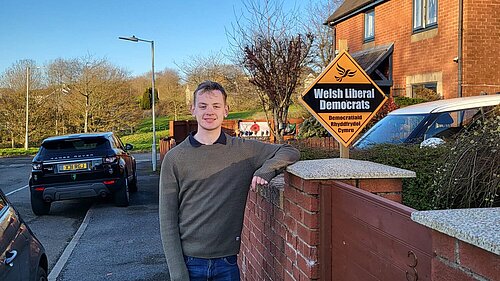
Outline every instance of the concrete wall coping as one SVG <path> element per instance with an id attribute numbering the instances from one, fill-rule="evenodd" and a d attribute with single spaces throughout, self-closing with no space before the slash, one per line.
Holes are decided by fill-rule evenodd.
<path id="1" fill-rule="evenodd" d="M 411 216 L 412 220 L 425 226 L 483 249 L 500 256 L 500 208 L 472 208 L 470 209 L 455 209 L 445 210 L 423 211 L 412 212 Z"/>
<path id="2" fill-rule="evenodd" d="M 306 160 L 298 162 L 286 168 L 288 172 L 303 179 L 310 180 L 346 179 L 372 179 L 395 178 L 409 178 L 416 177 L 416 173 L 412 171 L 407 170 L 367 161 L 339 158 L 330 158 L 328 159 Z"/>

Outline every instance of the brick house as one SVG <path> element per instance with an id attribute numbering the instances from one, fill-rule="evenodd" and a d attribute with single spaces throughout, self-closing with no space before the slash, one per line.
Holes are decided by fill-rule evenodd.
<path id="1" fill-rule="evenodd" d="M 325 24 L 333 28 L 335 49 L 347 49 L 350 53 L 382 89 L 386 94 L 413 97 L 418 89 L 427 88 L 435 91 L 443 98 L 500 93 L 500 0 L 345 0 L 327 20 Z"/>

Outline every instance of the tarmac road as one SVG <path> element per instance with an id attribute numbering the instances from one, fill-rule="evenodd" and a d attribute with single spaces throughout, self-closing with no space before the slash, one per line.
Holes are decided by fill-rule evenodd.
<path id="1" fill-rule="evenodd" d="M 32 213 L 27 185 L 31 168 L 31 157 L 0 158 L 0 186 L 46 249 L 49 260 L 49 280 L 83 280 L 87 281 L 116 280 L 124 281 L 131 280 L 170 280 L 161 242 L 158 215 L 158 188 L 159 172 L 152 173 L 151 154 L 135 154 L 138 171 L 138 192 L 131 194 L 131 205 L 126 208 L 115 207 L 112 200 L 94 199 L 71 200 L 54 202 L 49 215 L 37 217 Z"/>
<path id="2" fill-rule="evenodd" d="M 170 280 L 162 247 L 160 237 L 158 213 L 158 172 L 152 172 L 151 163 L 148 163 L 147 156 L 138 157 L 138 192 L 131 195 L 131 205 L 126 208 L 115 207 L 111 202 L 102 201 L 96 203 L 91 207 L 74 237 L 59 260 L 50 273 L 49 280 L 79 280 L 94 281 L 109 280 L 132 281 L 145 280 L 158 281 Z"/>
<path id="3" fill-rule="evenodd" d="M 31 157 L 16 157 L 12 158 L 0 158 L 0 188 L 7 196 L 21 216 L 45 247 L 49 263 L 49 271 L 51 270 L 81 224 L 85 215 L 92 204 L 94 200 L 72 200 L 57 202 L 52 205 L 50 215 L 44 216 L 38 216 L 34 215 L 31 209 L 28 181 L 31 170 Z"/>
<path id="4" fill-rule="evenodd" d="M 161 243 L 158 216 L 158 173 L 153 173 L 150 163 L 140 157 L 136 157 L 138 161 L 138 192 L 131 195 L 129 207 L 125 208 L 116 207 L 110 202 L 98 202 L 91 207 L 79 229 L 63 254 L 50 273 L 49 280 L 85 280 L 89 281 L 114 280 L 170 280 L 164 254 Z"/>

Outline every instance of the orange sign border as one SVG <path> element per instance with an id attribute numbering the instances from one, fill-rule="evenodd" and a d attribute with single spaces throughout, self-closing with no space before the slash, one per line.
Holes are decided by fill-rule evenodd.
<path id="1" fill-rule="evenodd" d="M 375 115 L 378 112 L 388 99 L 388 98 L 384 93 L 378 86 L 366 73 L 362 67 L 345 51 L 341 51 L 334 59 L 310 85 L 300 96 L 299 101 L 322 125 L 339 143 L 346 147 L 348 147 L 367 124 Z M 355 65 L 360 72 L 368 81 L 371 85 L 375 87 L 384 98 L 380 104 L 356 130 L 352 136 L 346 141 L 343 140 L 319 115 L 319 114 L 312 109 L 303 99 L 304 96 L 326 75 L 327 75 L 340 58 L 344 55 Z M 369 84 L 367 83 L 362 83 L 359 82 L 355 83 L 331 83 L 334 84 Z"/>

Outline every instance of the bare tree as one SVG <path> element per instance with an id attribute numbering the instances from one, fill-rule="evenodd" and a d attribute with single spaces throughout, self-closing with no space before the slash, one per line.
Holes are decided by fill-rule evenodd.
<path id="1" fill-rule="evenodd" d="M 84 98 L 84 106 L 83 104 L 84 112 L 83 116 L 84 122 L 84 132 L 87 133 L 89 124 L 89 118 L 91 107 L 91 99 L 107 81 L 102 80 L 106 75 L 105 71 L 106 63 L 105 59 L 95 59 L 90 56 L 88 56 L 78 60 L 73 61 L 74 69 L 68 76 L 69 79 L 68 84 L 71 92 L 79 95 Z M 77 100 L 73 100 L 75 103 Z"/>
<path id="2" fill-rule="evenodd" d="M 272 132 L 278 141 L 282 140 L 288 117 L 288 109 L 292 102 L 292 96 L 300 82 L 301 74 L 310 61 L 309 53 L 313 42 L 313 35 L 300 29 L 301 25 L 295 10 L 285 14 L 282 1 L 266 1 L 249 0 L 244 2 L 245 10 L 239 20 L 233 25 L 232 30 L 228 33 L 233 49 L 234 58 L 246 71 L 250 78 L 249 82 L 253 84 L 259 89 L 259 96 L 267 116 L 269 111 L 272 115 Z"/>
<path id="3" fill-rule="evenodd" d="M 5 136 L 5 140 L 10 140 L 11 148 L 16 147 L 16 144 L 22 144 L 24 135 L 24 111 L 21 105 L 24 99 L 22 99 L 20 94 L 13 90 L 9 89 L 3 89 L 2 94 L 0 98 L 0 126 L 2 129 L 2 140 Z"/>
<path id="4" fill-rule="evenodd" d="M 60 108 L 64 124 L 63 128 L 68 132 L 83 132 L 111 130 L 116 131 L 123 131 L 132 127 L 137 123 L 141 113 L 137 106 L 136 99 L 131 91 L 127 74 L 124 70 L 112 65 L 106 59 L 96 59 L 91 56 L 87 56 L 79 59 L 63 60 L 56 60 L 49 67 L 51 75 L 51 79 L 55 84 L 55 92 L 62 100 Z"/>
<path id="5" fill-rule="evenodd" d="M 25 138 L 26 112 L 27 108 L 26 105 L 27 85 L 29 85 L 29 113 L 36 111 L 41 104 L 36 102 L 37 99 L 33 97 L 39 89 L 43 86 L 43 82 L 41 72 L 37 69 L 35 61 L 31 60 L 20 60 L 15 63 L 5 71 L 0 80 L 1 88 L 5 88 L 0 98 L 0 122 L 2 127 L 10 137 L 11 143 L 11 147 L 15 147 L 18 144 L 22 144 Z M 28 132 L 31 136 L 35 126 L 33 122 L 28 122 Z M 29 119 L 34 118 L 31 113 Z"/>
<path id="6" fill-rule="evenodd" d="M 315 39 L 311 47 L 312 60 L 311 67 L 315 75 L 319 75 L 322 71 L 335 57 L 334 42 L 334 31 L 329 27 L 325 23 L 327 20 L 344 0 L 322 0 L 320 1 L 310 1 L 307 9 L 309 21 L 306 23 L 305 27 L 308 33 L 313 34 Z"/>
<path id="7" fill-rule="evenodd" d="M 228 103 L 230 107 L 241 110 L 253 107 L 260 102 L 256 93 L 257 89 L 249 83 L 248 77 L 238 65 L 229 64 L 225 62 L 221 54 L 212 54 L 206 57 L 199 56 L 190 58 L 190 60 L 182 64 L 180 68 L 184 74 L 187 88 L 194 91 L 198 84 L 206 80 L 210 80 L 218 82 L 224 85 L 226 92 L 228 92 Z M 189 104 L 192 98 L 191 91 L 188 91 L 187 101 Z"/>
<path id="8" fill-rule="evenodd" d="M 212 53 L 206 56 L 192 56 L 187 60 L 178 66 L 182 73 L 184 77 L 186 83 L 189 88 L 194 88 L 200 83 L 206 80 L 210 80 L 215 81 L 222 83 L 221 79 L 223 79 L 224 75 L 222 75 L 223 68 L 225 64 L 222 55 L 219 53 Z"/>
<path id="9" fill-rule="evenodd" d="M 255 85 L 251 84 L 249 78 L 240 66 L 230 64 L 223 66 L 223 74 L 226 85 L 226 90 L 231 93 L 228 97 L 228 104 L 232 110 L 239 111 L 252 109 L 256 109 L 260 107 L 260 101 L 258 93 L 258 90 Z"/>
<path id="10" fill-rule="evenodd" d="M 80 113 L 83 118 L 83 131 L 120 130 L 122 121 L 133 121 L 135 118 L 127 118 L 134 116 L 136 101 L 129 90 L 126 73 L 122 70 L 112 65 L 104 59 L 96 59 L 90 56 L 76 60 L 68 61 L 68 70 L 64 83 L 69 91 L 72 98 L 68 100 L 69 105 L 73 107 L 75 111 Z"/>
<path id="11" fill-rule="evenodd" d="M 58 59 L 50 63 L 45 67 L 38 69 L 32 60 L 19 61 L 3 73 L 0 78 L 0 145 L 5 145 L 5 141 L 10 141 L 12 147 L 19 146 L 24 142 L 26 114 L 26 85 L 29 84 L 29 141 L 38 145 L 43 138 L 54 135 L 86 131 L 114 131 L 119 132 L 131 130 L 141 119 L 141 112 L 138 107 L 136 99 L 130 89 L 128 74 L 122 70 L 110 64 L 104 59 L 97 60 L 90 57 L 80 59 Z"/>
<path id="12" fill-rule="evenodd" d="M 145 90 L 151 87 L 151 74 L 143 74 L 145 75 L 138 76 L 131 78 L 128 80 L 129 88 L 129 92 L 133 93 L 136 98 L 136 99 L 139 103 Z"/>
<path id="13" fill-rule="evenodd" d="M 64 134 L 68 131 L 69 121 L 68 117 L 74 114 L 68 105 L 69 101 L 69 89 L 67 84 L 70 80 L 71 75 L 75 72 L 76 65 L 77 65 L 75 60 L 66 60 L 59 58 L 48 64 L 47 69 L 49 84 L 49 90 L 50 92 L 47 98 L 52 107 L 52 122 L 53 130 L 56 135 Z"/>
<path id="14" fill-rule="evenodd" d="M 114 131 L 118 133 L 125 131 L 136 125 L 141 116 L 141 112 L 133 96 L 129 91 L 129 88 L 125 78 L 120 70 L 116 68 L 108 69 L 107 83 L 102 86 L 93 96 L 90 108 L 89 131 Z"/>
<path id="15" fill-rule="evenodd" d="M 173 115 L 175 121 L 177 121 L 180 114 L 185 113 L 187 109 L 185 96 L 183 88 L 181 84 L 181 80 L 180 76 L 178 72 L 172 69 L 167 68 L 161 72 L 156 75 L 156 85 L 160 96 L 158 106 L 158 112 L 167 115 Z"/>

